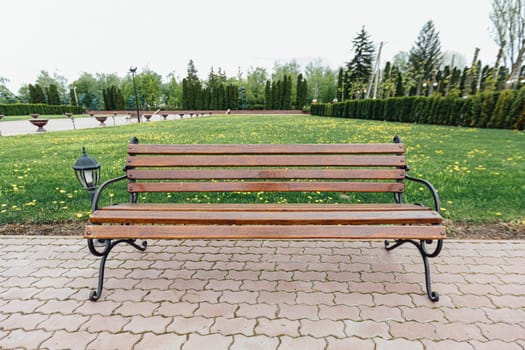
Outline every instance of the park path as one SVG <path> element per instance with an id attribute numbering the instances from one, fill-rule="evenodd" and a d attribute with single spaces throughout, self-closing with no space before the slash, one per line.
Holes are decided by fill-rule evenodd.
<path id="1" fill-rule="evenodd" d="M 28 120 L 8 121 L 0 121 L 0 135 L 5 136 L 11 136 L 25 134 L 37 134 L 37 128 L 29 122 L 29 117 Z M 73 120 L 66 118 L 60 118 L 56 119 L 49 119 L 47 125 L 44 127 L 47 132 L 73 130 Z M 103 127 L 95 118 L 89 117 L 85 117 L 81 118 L 74 118 L 74 124 L 76 129 L 96 128 Z M 124 125 L 131 123 L 137 123 L 136 119 L 131 119 L 126 115 L 119 115 L 115 117 L 109 116 L 108 117 L 105 123 L 105 127 Z M 159 121 L 164 119 L 159 115 L 154 115 L 150 121 Z M 179 119 L 180 115 L 169 115 L 166 120 Z M 45 116 L 42 116 L 38 119 L 45 119 Z M 143 122 L 147 122 L 144 119 Z"/>
<path id="2" fill-rule="evenodd" d="M 346 349 L 525 349 L 525 241 L 447 241 L 439 257 L 432 259 L 433 288 L 441 294 L 441 300 L 434 304 L 425 296 L 423 268 L 418 251 L 409 245 L 387 253 L 380 242 L 304 241 L 150 241 L 147 251 L 143 253 L 124 246 L 117 247 L 109 257 L 104 293 L 96 303 L 87 300 L 90 290 L 96 286 L 98 264 L 80 237 L 54 237 L 4 236 L 0 248 L 0 349 L 200 349 L 228 350 L 317 349 L 323 350 Z"/>

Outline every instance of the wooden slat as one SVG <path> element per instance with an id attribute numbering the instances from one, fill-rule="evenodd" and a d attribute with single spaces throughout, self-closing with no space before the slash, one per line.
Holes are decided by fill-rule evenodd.
<path id="1" fill-rule="evenodd" d="M 399 180 L 404 179 L 405 175 L 405 171 L 401 169 L 364 169 L 320 169 L 316 170 L 308 169 L 232 169 L 194 170 L 152 169 L 143 170 L 132 169 L 127 171 L 127 175 L 129 179 L 138 180 L 142 179 L 157 180 L 188 180 L 192 179 L 196 180 L 213 179 L 394 179 Z"/>
<path id="2" fill-rule="evenodd" d="M 326 211 L 335 212 L 339 211 L 346 212 L 379 211 L 428 211 L 432 208 L 409 204 L 396 204 L 392 203 L 378 204 L 229 204 L 225 203 L 213 204 L 196 204 L 174 203 L 127 203 L 105 207 L 101 210 L 114 210 L 118 211 L 123 210 L 130 211 L 132 210 L 145 212 L 150 211 L 158 212 L 159 211 L 193 211 L 200 212 L 205 211 L 236 212 L 240 211 L 245 212 L 255 211 L 264 212 L 299 212 L 303 211 L 314 212 Z"/>
<path id="3" fill-rule="evenodd" d="M 259 224 L 276 225 L 356 225 L 379 224 L 438 224 L 442 222 L 441 216 L 433 211 L 397 211 L 387 212 L 383 211 L 369 212 L 250 212 L 218 212 L 214 211 L 208 212 L 182 211 L 170 212 L 162 211 L 156 212 L 102 210 L 97 210 L 90 217 L 90 223 L 163 224 L 182 224 L 189 225 L 193 224 L 224 225 L 255 225 Z"/>
<path id="4" fill-rule="evenodd" d="M 160 145 L 150 144 L 130 144 L 128 147 L 128 154 L 132 155 L 143 154 L 236 154 L 367 154 L 390 153 L 399 154 L 404 153 L 404 144 L 284 144 L 248 144 L 244 145 L 216 144 L 191 145 L 185 144 Z"/>
<path id="5" fill-rule="evenodd" d="M 445 227 L 440 225 L 428 226 L 381 226 L 377 225 L 365 226 L 331 226 L 327 225 L 307 226 L 284 225 L 244 226 L 195 225 L 187 226 L 164 226 L 142 225 L 130 225 L 123 227 L 119 225 L 85 225 L 84 238 L 99 239 L 223 239 L 235 240 L 240 239 L 328 239 L 414 239 L 429 240 L 446 238 Z"/>
<path id="6" fill-rule="evenodd" d="M 139 182 L 132 182 L 128 183 L 128 191 L 133 193 L 136 192 L 314 192 L 318 191 L 323 192 L 394 192 L 398 193 L 404 191 L 404 184 L 396 182 L 264 182 L 259 182 L 163 182 L 159 183 Z"/>
<path id="7" fill-rule="evenodd" d="M 234 167 L 267 166 L 293 167 L 297 166 L 308 167 L 323 166 L 321 167 L 333 166 L 363 166 L 370 167 L 393 166 L 397 167 L 405 165 L 405 156 L 341 156 L 327 155 L 323 156 L 315 155 L 286 156 L 280 155 L 270 156 L 266 155 L 254 156 L 239 155 L 239 156 L 204 155 L 202 156 L 132 156 L 127 158 L 127 165 L 131 167 Z"/>

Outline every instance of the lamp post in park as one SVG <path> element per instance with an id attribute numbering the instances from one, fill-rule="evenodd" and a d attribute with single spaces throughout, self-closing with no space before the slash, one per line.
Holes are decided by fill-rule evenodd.
<path id="1" fill-rule="evenodd" d="M 130 67 L 129 72 L 131 73 L 132 77 L 134 92 L 136 106 L 136 110 L 138 123 L 140 123 L 139 105 L 138 100 L 137 92 L 136 87 L 135 78 L 135 74 L 137 70 L 137 67 Z"/>

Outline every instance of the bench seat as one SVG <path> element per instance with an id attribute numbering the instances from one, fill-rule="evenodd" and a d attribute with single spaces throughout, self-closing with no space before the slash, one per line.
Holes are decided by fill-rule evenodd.
<path id="1" fill-rule="evenodd" d="M 141 250 L 147 249 L 146 240 L 140 245 L 135 241 L 150 239 L 219 239 L 236 240 L 243 239 L 328 240 L 384 240 L 386 249 L 391 250 L 406 243 L 416 245 L 423 259 L 427 294 L 432 301 L 438 301 L 438 295 L 431 290 L 428 258 L 438 256 L 447 232 L 440 214 L 440 202 L 436 191 L 428 181 L 409 176 L 404 147 L 397 136 L 392 144 L 354 144 L 206 145 L 139 145 L 135 138 L 129 146 L 124 175 L 104 182 L 94 195 L 91 215 L 84 231 L 90 251 L 101 258 L 98 289 L 92 292 L 90 300 L 97 301 L 102 291 L 105 263 L 110 251 L 118 244 L 125 243 Z M 270 192 L 335 193 L 381 193 L 380 197 L 365 198 L 369 202 L 376 198 L 386 202 L 369 204 L 353 203 L 328 204 L 306 203 L 292 204 L 270 203 L 266 204 L 250 203 L 242 204 L 214 203 L 210 204 L 138 202 L 149 198 L 142 193 L 184 193 L 189 192 L 207 193 L 220 192 L 229 194 Z M 106 187 L 117 181 L 127 181 L 127 190 L 130 196 L 130 203 L 99 207 L 100 195 Z M 428 187 L 434 200 L 433 207 L 403 203 L 406 179 Z M 347 195 L 335 195 L 344 202 L 352 198 Z M 103 245 L 103 249 L 97 248 L 95 242 Z M 426 250 L 434 243 L 434 251 Z M 151 196 L 152 201 L 160 196 Z"/>

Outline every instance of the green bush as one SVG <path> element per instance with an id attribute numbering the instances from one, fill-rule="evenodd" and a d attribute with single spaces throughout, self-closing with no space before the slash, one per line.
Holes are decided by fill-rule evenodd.
<path id="1" fill-rule="evenodd" d="M 27 115 L 35 113 L 37 114 L 46 115 L 46 114 L 51 115 L 63 114 L 69 112 L 75 114 L 80 114 L 84 113 L 84 108 L 76 106 L 55 105 L 39 104 L 0 104 L 0 113 L 7 116 L 12 115 Z"/>
<path id="2" fill-rule="evenodd" d="M 485 92 L 464 98 L 453 95 L 445 97 L 439 96 L 424 97 L 420 96 L 398 97 L 383 99 L 368 99 L 352 100 L 336 103 L 317 103 L 311 105 L 311 115 L 363 119 L 405 122 L 423 124 L 432 124 L 487 128 L 512 128 L 521 130 L 525 129 L 525 87 L 522 87 L 517 94 L 511 90 L 505 90 L 501 92 Z"/>

